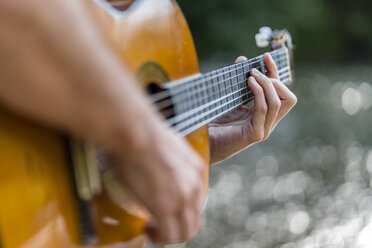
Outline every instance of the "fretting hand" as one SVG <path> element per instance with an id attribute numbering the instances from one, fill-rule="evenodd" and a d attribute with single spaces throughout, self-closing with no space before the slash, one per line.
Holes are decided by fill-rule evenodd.
<path id="1" fill-rule="evenodd" d="M 290 110 L 297 102 L 296 96 L 283 84 L 280 81 L 276 65 L 269 53 L 264 54 L 264 61 L 268 71 L 266 76 L 254 68 L 251 72 L 248 81 L 248 85 L 255 97 L 253 105 L 249 107 L 245 106 L 240 107 L 228 114 L 209 124 L 209 136 L 211 151 L 211 161 L 213 165 L 226 159 L 251 145 L 267 139 L 278 123 Z M 248 58 L 240 57 L 235 62 L 242 62 Z"/>

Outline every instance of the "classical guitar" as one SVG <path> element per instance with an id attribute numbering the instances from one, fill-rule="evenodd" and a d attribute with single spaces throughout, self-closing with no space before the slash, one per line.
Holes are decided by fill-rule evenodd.
<path id="1" fill-rule="evenodd" d="M 143 247 L 145 243 L 144 233 L 148 213 L 140 204 L 136 203 L 116 181 L 115 176 L 110 167 L 98 161 L 96 151 L 83 142 L 16 116 L 4 110 L 0 110 L 0 248 L 94 247 Z M 172 0 L 89 0 L 90 10 L 114 48 L 129 68 L 137 75 L 138 81 L 162 114 L 167 123 L 185 137 L 204 159 L 209 164 L 209 149 L 207 127 L 208 123 L 237 108 L 254 100 L 251 92 L 246 83 L 250 70 L 256 68 L 265 73 L 266 71 L 262 56 L 257 57 L 203 74 L 199 72 L 198 62 L 191 35 L 186 22 L 177 4 Z M 291 37 L 286 30 L 273 31 L 264 27 L 256 37 L 259 46 L 271 45 L 271 54 L 277 65 L 281 81 L 285 84 L 289 84 L 293 81 L 292 50 Z M 208 178 L 205 178 L 205 192 L 208 184 Z"/>

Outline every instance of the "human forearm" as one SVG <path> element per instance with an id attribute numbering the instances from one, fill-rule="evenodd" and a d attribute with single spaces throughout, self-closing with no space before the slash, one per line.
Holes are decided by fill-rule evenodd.
<path id="1" fill-rule="evenodd" d="M 0 101 L 17 111 L 47 123 L 73 132 L 97 143 L 103 143 L 107 146 L 114 146 L 115 140 L 119 137 L 128 141 L 133 137 L 125 137 L 121 130 L 129 131 L 140 139 L 138 125 L 147 125 L 146 119 L 154 115 L 146 103 L 146 99 L 133 83 L 130 73 L 126 72 L 121 64 L 105 42 L 100 36 L 99 32 L 91 22 L 82 5 L 68 1 L 73 7 L 67 8 L 68 4 L 55 4 L 61 1 L 52 1 L 49 5 L 45 3 L 42 10 L 35 11 L 33 5 L 24 8 L 32 8 L 27 11 L 20 12 L 8 5 L 8 10 L 1 6 L 3 11 L 0 24 L 0 36 L 7 39 L 0 39 L 0 49 L 1 53 L 0 62 Z M 54 12 L 53 18 L 49 18 L 42 13 Z M 129 120 L 134 120 L 138 119 L 138 123 Z"/>
<path id="2" fill-rule="evenodd" d="M 90 19 L 83 5 L 86 1 L 66 0 L 43 1 L 39 0 L 0 0 L 0 36 L 5 38 L 0 40 L 0 103 L 37 120 L 63 129 L 101 146 L 109 152 L 120 182 L 140 200 L 152 215 L 148 229 L 154 242 L 162 243 L 173 242 L 190 239 L 200 229 L 200 214 L 203 198 L 203 187 L 202 180 L 207 172 L 207 167 L 201 159 L 183 139 L 165 125 L 136 84 L 134 79 L 115 55 Z M 7 4 L 15 6 L 15 9 L 5 9 Z M 22 13 L 17 13 L 17 7 L 22 8 Z"/>

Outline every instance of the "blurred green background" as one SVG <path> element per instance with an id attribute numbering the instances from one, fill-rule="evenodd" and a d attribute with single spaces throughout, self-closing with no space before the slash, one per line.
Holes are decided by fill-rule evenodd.
<path id="1" fill-rule="evenodd" d="M 372 43 L 372 1 L 362 0 L 347 1 L 339 0 L 292 0 L 274 1 L 202 0 L 198 1 L 178 0 L 190 25 L 203 72 L 232 63 L 239 54 L 252 58 L 267 50 L 255 47 L 254 36 L 261 26 L 269 26 L 275 29 L 286 28 L 291 32 L 295 46 L 296 82 L 292 89 L 298 97 L 298 104 L 279 124 L 268 140 L 249 148 L 230 159 L 212 168 L 208 200 L 206 206 L 206 223 L 203 230 L 194 241 L 174 247 L 223 248 L 267 248 L 271 247 L 292 248 L 334 247 L 339 248 L 372 248 L 372 85 L 372 69 L 371 65 Z"/>
<path id="2" fill-rule="evenodd" d="M 300 63 L 347 63 L 357 61 L 366 61 L 371 59 L 372 45 L 372 34 L 371 30 L 372 16 L 372 1 L 366 0 L 285 0 L 278 1 L 272 0 L 253 1 L 231 0 L 204 0 L 196 1 L 178 0 L 191 28 L 200 60 L 210 59 L 217 56 L 225 60 L 231 60 L 238 54 L 255 54 L 260 51 L 255 47 L 254 35 L 261 26 L 268 26 L 278 29 L 285 27 L 290 31 L 297 48 L 296 53 L 296 60 Z"/>

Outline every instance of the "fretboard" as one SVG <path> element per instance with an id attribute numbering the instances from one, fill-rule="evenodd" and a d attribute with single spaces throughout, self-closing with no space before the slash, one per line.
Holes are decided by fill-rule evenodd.
<path id="1" fill-rule="evenodd" d="M 194 131 L 242 105 L 246 104 L 253 100 L 254 96 L 247 84 L 247 80 L 249 76 L 249 72 L 254 68 L 266 74 L 267 71 L 263 59 L 263 55 L 252 59 L 203 74 L 190 78 L 171 83 L 167 83 L 165 87 L 170 95 L 170 100 L 173 107 L 172 116 L 168 119 L 168 123 L 184 136 Z M 288 85 L 292 80 L 291 69 L 289 64 L 288 51 L 286 47 L 270 52 L 277 66 L 281 82 Z"/>

